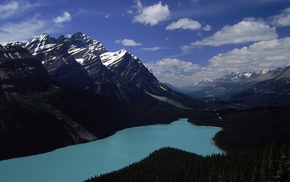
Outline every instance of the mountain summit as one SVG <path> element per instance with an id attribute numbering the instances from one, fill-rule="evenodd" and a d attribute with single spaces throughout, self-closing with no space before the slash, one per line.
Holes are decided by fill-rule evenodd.
<path id="1" fill-rule="evenodd" d="M 153 106 L 166 106 L 191 107 L 196 105 L 195 100 L 187 97 L 172 90 L 164 84 L 158 81 L 154 75 L 145 67 L 139 58 L 133 55 L 124 49 L 114 52 L 108 52 L 106 48 L 97 40 L 93 40 L 85 34 L 79 32 L 69 36 L 60 35 L 57 39 L 46 34 L 36 37 L 22 46 L 28 50 L 33 55 L 40 60 L 51 77 L 62 84 L 84 89 L 100 94 L 115 98 L 123 101 L 135 103 L 140 103 Z"/>

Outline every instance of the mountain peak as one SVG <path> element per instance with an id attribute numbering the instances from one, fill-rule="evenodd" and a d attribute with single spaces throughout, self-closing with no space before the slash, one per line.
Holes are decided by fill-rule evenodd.
<path id="1" fill-rule="evenodd" d="M 46 41 L 51 37 L 46 33 L 41 34 L 43 35 L 37 36 L 31 41 L 33 42 L 37 42 L 35 41 L 40 42 L 45 42 Z"/>
<path id="2" fill-rule="evenodd" d="M 87 35 L 80 32 L 78 32 L 74 34 L 70 37 L 70 40 L 74 42 L 76 44 L 82 46 L 86 44 L 89 44 L 93 42 L 93 40 L 88 36 Z"/>
<path id="3" fill-rule="evenodd" d="M 100 94 L 126 101 L 137 103 L 145 103 L 152 105 L 160 104 L 161 101 L 166 105 L 175 105 L 171 100 L 175 100 L 178 102 L 185 102 L 192 106 L 192 102 L 188 102 L 188 98 L 185 99 L 180 95 L 171 90 L 159 82 L 149 70 L 142 64 L 141 60 L 124 49 L 114 52 L 108 52 L 100 42 L 89 37 L 81 32 L 77 32 L 69 36 L 61 35 L 57 38 L 50 37 L 48 34 L 43 34 L 35 38 L 22 47 L 26 48 L 26 49 L 37 58 L 38 58 L 51 77 L 60 83 L 74 87 L 81 88 Z"/>

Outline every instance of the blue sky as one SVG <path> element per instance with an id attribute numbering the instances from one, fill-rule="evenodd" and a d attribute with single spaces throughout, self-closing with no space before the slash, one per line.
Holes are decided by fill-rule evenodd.
<path id="1" fill-rule="evenodd" d="M 28 40 L 43 33 L 47 33 L 53 37 L 57 37 L 61 34 L 68 35 L 79 31 L 85 33 L 93 39 L 98 40 L 111 52 L 124 48 L 139 58 L 154 74 L 160 81 L 169 83 L 180 87 L 193 84 L 203 78 L 215 79 L 229 72 L 259 71 L 290 65 L 290 0 L 168 0 L 108 0 L 104 1 L 94 0 L 81 1 L 77 0 L 2 0 L 0 4 L 0 42 L 4 43 L 18 40 L 23 41 Z"/>

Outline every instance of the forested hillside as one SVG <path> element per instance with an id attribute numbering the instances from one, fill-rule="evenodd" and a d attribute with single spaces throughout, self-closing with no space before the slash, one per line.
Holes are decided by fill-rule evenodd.
<path id="1" fill-rule="evenodd" d="M 204 157 L 176 149 L 168 148 L 163 149 L 153 152 L 150 156 L 139 162 L 131 165 L 118 171 L 103 175 L 87 180 L 87 182 L 112 181 L 206 181 L 219 182 L 224 181 L 229 182 L 246 181 L 250 181 L 254 182 L 259 181 L 290 181 L 290 112 L 288 108 L 264 107 L 244 110 L 236 110 L 230 109 L 212 112 L 206 111 L 191 114 L 190 122 L 201 125 L 214 125 L 223 127 L 222 131 L 218 133 L 214 139 L 219 147 L 225 150 L 226 154 L 214 155 Z"/>
<path id="2" fill-rule="evenodd" d="M 131 165 L 118 171 L 87 180 L 86 182 L 118 181 L 122 182 L 131 181 L 149 182 L 150 181 L 164 181 L 203 182 L 240 182 L 275 181 L 286 181 L 290 179 L 290 172 L 289 168 L 290 164 L 289 156 L 290 157 L 289 146 L 285 145 L 281 146 L 276 146 L 273 144 L 269 144 L 264 150 L 245 154 L 214 155 L 206 157 L 199 156 L 191 153 L 171 148 L 164 148 L 154 152 L 150 156 L 139 162 Z"/>

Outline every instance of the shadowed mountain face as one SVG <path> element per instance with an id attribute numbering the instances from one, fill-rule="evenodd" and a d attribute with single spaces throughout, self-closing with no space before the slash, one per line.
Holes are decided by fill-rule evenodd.
<path id="1" fill-rule="evenodd" d="M 123 101 L 154 106 L 174 106 L 186 108 L 187 107 L 198 107 L 201 103 L 191 98 L 187 97 L 172 90 L 168 87 L 157 80 L 154 76 L 142 63 L 139 58 L 131 54 L 123 49 L 116 52 L 108 52 L 100 42 L 92 39 L 83 33 L 76 33 L 69 37 L 61 36 L 57 38 L 53 38 L 46 34 L 37 37 L 22 46 L 28 50 L 33 55 L 40 59 L 51 77 L 62 84 L 91 91 L 100 94 L 115 98 Z"/>
<path id="2" fill-rule="evenodd" d="M 30 55 L 28 51 L 21 47 L 4 46 L 0 45 L 0 80 L 1 86 L 0 91 L 6 91 L 10 92 L 19 90 L 19 91 L 31 88 L 41 88 L 46 86 L 51 81 L 47 72 L 42 65 L 37 59 Z"/>
<path id="3" fill-rule="evenodd" d="M 60 84 L 51 78 L 41 61 L 33 56 L 25 49 L 21 47 L 5 46 L 0 46 L 0 116 L 0 160 L 16 157 L 41 153 L 56 149 L 60 147 L 91 141 L 108 136 L 119 130 L 124 128 L 149 124 L 166 123 L 187 115 L 187 111 L 175 108 L 156 108 L 122 102 L 116 99 L 84 90 L 85 89 Z M 76 61 L 72 58 L 72 62 Z"/>

